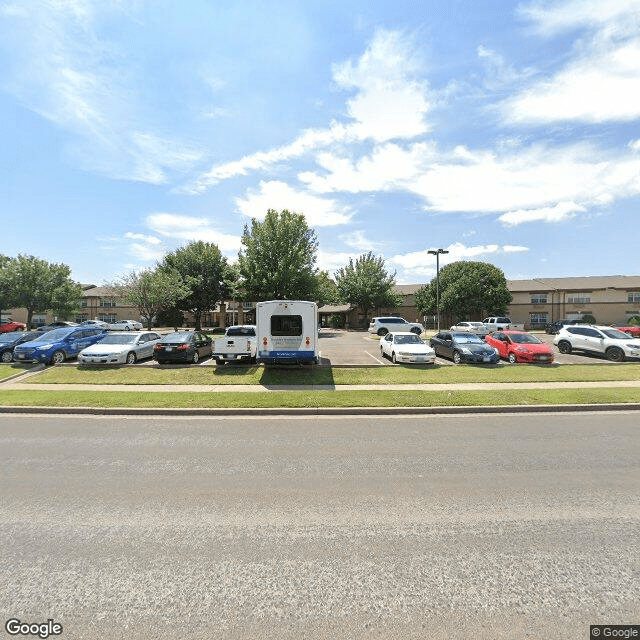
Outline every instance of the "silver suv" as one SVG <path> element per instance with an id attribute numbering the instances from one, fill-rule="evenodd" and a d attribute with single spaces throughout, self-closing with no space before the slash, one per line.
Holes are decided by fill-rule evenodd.
<path id="1" fill-rule="evenodd" d="M 560 353 L 567 354 L 573 351 L 580 351 L 604 355 L 611 361 L 621 362 L 628 358 L 640 358 L 640 339 L 630 338 L 628 334 L 612 327 L 593 325 L 572 325 L 561 327 L 553 343 L 558 346 Z"/>
<path id="2" fill-rule="evenodd" d="M 419 323 L 410 323 L 400 317 L 387 317 L 373 317 L 369 326 L 368 332 L 383 336 L 390 332 L 412 332 L 418 335 L 422 334 L 424 331 L 424 327 Z"/>

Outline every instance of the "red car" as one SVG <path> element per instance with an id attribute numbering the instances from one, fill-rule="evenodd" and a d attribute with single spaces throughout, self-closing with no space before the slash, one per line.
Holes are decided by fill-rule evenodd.
<path id="1" fill-rule="evenodd" d="M 6 323 L 1 325 L 0 326 L 0 332 L 10 332 L 15 331 L 22 330 L 26 329 L 26 325 L 23 323 L 10 321 Z"/>
<path id="2" fill-rule="evenodd" d="M 486 337 L 486 342 L 497 349 L 501 357 L 506 359 L 511 363 L 521 362 L 534 363 L 552 363 L 554 359 L 554 355 L 551 347 L 534 336 L 526 332 L 505 330 L 491 334 Z"/>
<path id="3" fill-rule="evenodd" d="M 624 327 L 617 327 L 617 329 L 630 335 L 634 337 L 640 337 L 640 326 L 626 326 Z"/>

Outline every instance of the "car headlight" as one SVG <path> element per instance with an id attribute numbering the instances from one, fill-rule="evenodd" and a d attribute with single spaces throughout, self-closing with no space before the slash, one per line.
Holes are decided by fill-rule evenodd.
<path id="1" fill-rule="evenodd" d="M 36 350 L 45 350 L 50 348 L 54 345 L 47 344 L 45 345 L 38 346 L 37 345 Z"/>
<path id="2" fill-rule="evenodd" d="M 472 353 L 470 349 L 466 348 L 462 348 L 461 351 L 462 353 L 466 355 L 470 355 Z"/>

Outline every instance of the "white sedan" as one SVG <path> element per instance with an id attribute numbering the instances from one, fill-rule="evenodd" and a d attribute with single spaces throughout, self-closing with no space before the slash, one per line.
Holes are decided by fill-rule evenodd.
<path id="1" fill-rule="evenodd" d="M 411 363 L 421 363 L 434 364 L 436 356 L 435 351 L 416 334 L 409 332 L 390 332 L 380 339 L 380 344 L 381 356 L 390 358 L 394 364 L 402 362 Z"/>
<path id="2" fill-rule="evenodd" d="M 449 331 L 460 332 L 466 332 L 481 336 L 482 337 L 486 336 L 490 332 L 486 327 L 483 322 L 471 321 L 463 321 L 451 327 Z"/>
<path id="3" fill-rule="evenodd" d="M 105 335 L 102 340 L 83 350 L 78 354 L 77 359 L 80 364 L 134 364 L 140 359 L 152 357 L 155 345 L 161 341 L 161 336 L 154 332 L 144 331 L 136 334 L 128 333 L 119 333 L 113 332 Z"/>
<path id="4" fill-rule="evenodd" d="M 131 320 L 120 320 L 112 323 L 108 325 L 108 330 L 113 331 L 119 331 L 142 330 L 144 326 L 139 322 Z"/>

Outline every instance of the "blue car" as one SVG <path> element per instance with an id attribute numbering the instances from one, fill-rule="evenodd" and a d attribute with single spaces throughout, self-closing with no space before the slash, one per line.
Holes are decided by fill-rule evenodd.
<path id="1" fill-rule="evenodd" d="M 13 331 L 6 333 L 0 333 L 0 361 L 3 363 L 11 363 L 13 360 L 13 351 L 16 346 L 25 342 L 32 340 L 40 335 L 34 332 L 18 331 Z"/>
<path id="2" fill-rule="evenodd" d="M 13 351 L 14 361 L 40 362 L 47 364 L 58 364 L 76 356 L 81 350 L 90 346 L 102 339 L 107 333 L 99 327 L 89 327 L 77 326 L 57 329 L 44 333 L 33 340 L 16 346 Z"/>

